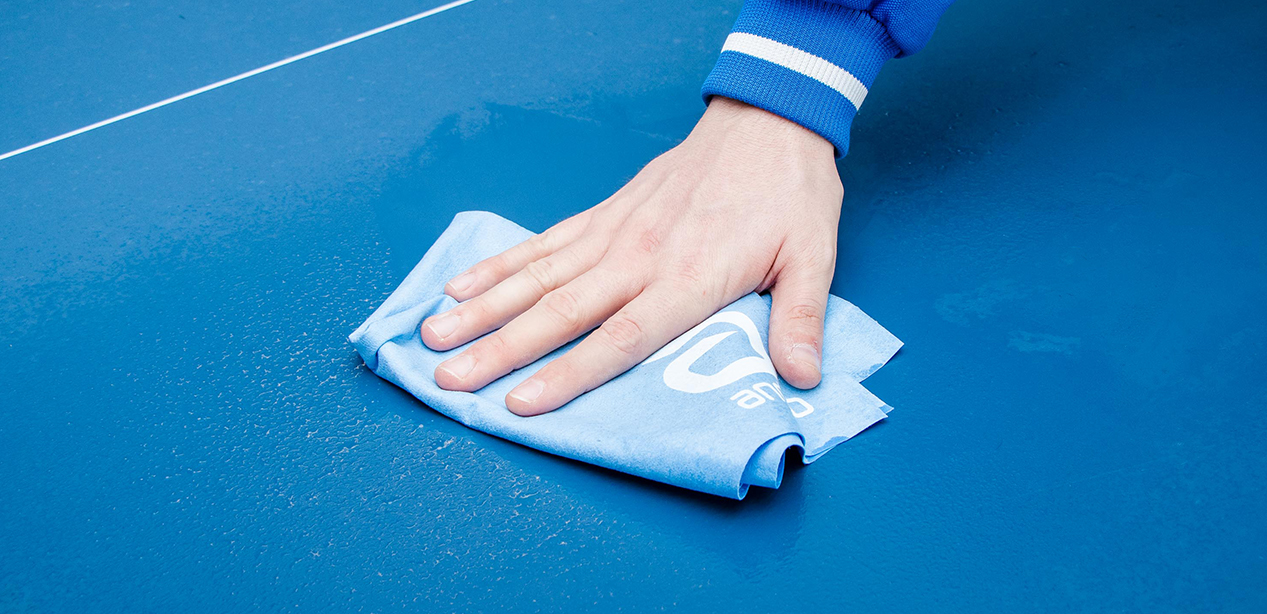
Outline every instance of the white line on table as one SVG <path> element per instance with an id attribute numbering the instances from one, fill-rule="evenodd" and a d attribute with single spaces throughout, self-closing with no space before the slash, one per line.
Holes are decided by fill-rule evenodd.
<path id="1" fill-rule="evenodd" d="M 457 0 L 405 18 L 284 59 L 143 107 L 98 122 L 0 155 L 0 161 L 115 123 L 186 99 L 319 54 L 414 22 L 474 1 L 475 0 Z"/>

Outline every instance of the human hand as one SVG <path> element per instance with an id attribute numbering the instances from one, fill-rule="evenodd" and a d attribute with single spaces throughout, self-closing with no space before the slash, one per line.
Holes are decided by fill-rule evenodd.
<path id="1" fill-rule="evenodd" d="M 819 384 L 824 315 L 835 262 L 837 230 L 843 193 L 830 142 L 797 124 L 757 108 L 717 96 L 685 141 L 655 159 L 613 196 L 498 255 L 481 262 L 448 282 L 445 293 L 462 302 L 450 311 L 427 318 L 420 329 L 423 342 L 433 350 L 449 350 L 488 334 L 435 369 L 435 380 L 442 389 L 473 392 L 592 330 L 586 338 L 513 389 L 504 399 L 511 412 L 526 416 L 549 412 L 631 368 L 658 349 L 731 302 L 755 290 L 773 293 L 768 352 L 779 374 L 794 387 L 809 388 Z"/>

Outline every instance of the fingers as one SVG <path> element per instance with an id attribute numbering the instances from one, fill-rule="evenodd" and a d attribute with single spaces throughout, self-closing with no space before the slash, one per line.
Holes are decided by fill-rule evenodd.
<path id="1" fill-rule="evenodd" d="M 833 250 L 831 257 L 807 258 L 792 261 L 782 269 L 773 286 L 769 341 L 770 357 L 781 377 L 796 388 L 804 389 L 816 387 L 821 379 L 821 361 L 825 311 L 835 263 Z"/>
<path id="2" fill-rule="evenodd" d="M 483 293 L 521 270 L 530 263 L 550 255 L 568 245 L 581 236 L 587 225 L 591 209 L 571 217 L 501 253 L 478 263 L 446 283 L 445 293 L 461 302 Z"/>
<path id="3" fill-rule="evenodd" d="M 601 250 L 588 246 L 583 239 L 555 253 L 529 263 L 520 270 L 481 294 L 460 304 L 448 311 L 428 318 L 422 323 L 421 336 L 425 345 L 433 350 L 444 351 L 460 346 L 506 324 L 535 305 L 548 293 L 572 281 L 595 265 L 602 256 Z"/>
<path id="4" fill-rule="evenodd" d="M 510 372 L 527 365 L 590 330 L 636 296 L 643 286 L 626 272 L 617 272 L 605 267 L 595 267 L 563 286 L 547 294 L 533 307 L 512 320 L 498 331 L 481 339 L 457 356 L 440 364 L 435 371 L 435 381 L 445 390 L 475 391 Z"/>
<path id="5" fill-rule="evenodd" d="M 652 353 L 706 318 L 716 307 L 706 301 L 683 301 L 684 293 L 666 283 L 651 286 L 609 318 L 596 330 L 565 354 L 549 363 L 510 392 L 505 399 L 508 408 L 517 415 L 530 416 L 553 411 L 583 393 L 593 389 L 635 366 Z"/>

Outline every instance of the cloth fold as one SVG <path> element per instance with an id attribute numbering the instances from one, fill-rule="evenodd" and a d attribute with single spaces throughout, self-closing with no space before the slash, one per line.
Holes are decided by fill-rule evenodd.
<path id="1" fill-rule="evenodd" d="M 422 320 L 458 304 L 442 292 L 447 279 L 533 235 L 527 230 L 490 212 L 460 212 L 404 281 L 349 339 L 372 372 L 406 390 L 436 410 L 472 428 L 551 453 L 685 488 L 742 500 L 751 485 L 778 488 L 787 451 L 796 447 L 807 464 L 886 416 L 890 408 L 859 383 L 884 365 L 902 345 L 900 341 L 854 305 L 832 295 L 826 312 L 822 384 L 811 390 L 797 390 L 779 379 L 766 352 L 770 298 L 753 293 L 738 300 L 667 345 L 634 368 L 551 413 L 524 419 L 507 411 L 503 399 L 509 391 L 549 361 L 574 346 L 575 341 L 473 393 L 446 391 L 436 385 L 432 374 L 437 365 L 465 348 L 436 352 L 422 344 L 418 330 Z"/>

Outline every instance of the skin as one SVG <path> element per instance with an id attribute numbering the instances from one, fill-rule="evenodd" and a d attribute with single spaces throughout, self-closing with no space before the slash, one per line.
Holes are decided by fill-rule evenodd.
<path id="1" fill-rule="evenodd" d="M 653 160 L 637 176 L 607 200 L 498 255 L 481 262 L 448 282 L 445 293 L 462 302 L 450 311 L 427 318 L 421 326 L 422 341 L 433 350 L 448 350 L 480 338 L 462 353 L 442 363 L 434 373 L 437 384 L 446 390 L 475 391 L 586 333 L 585 339 L 512 390 L 504 400 L 511 411 L 524 417 L 549 412 L 627 370 L 726 305 L 755 290 L 772 294 L 769 353 L 777 371 L 791 385 L 804 389 L 819 384 L 824 312 L 835 265 L 837 231 L 843 192 L 831 144 L 817 134 L 774 114 L 717 96 L 685 141 Z"/>

